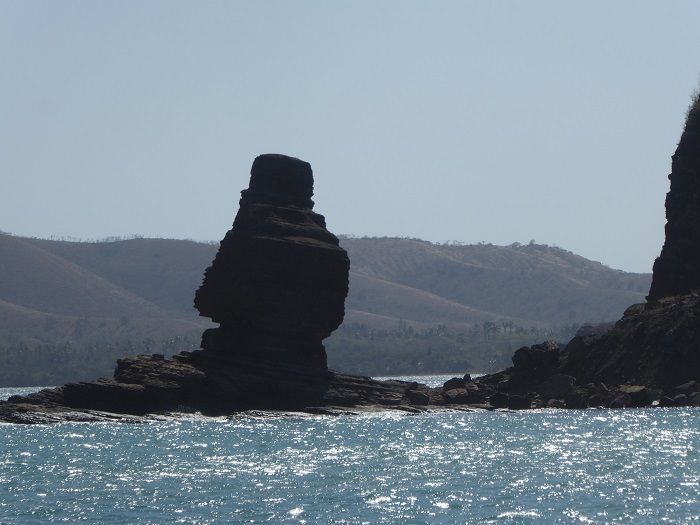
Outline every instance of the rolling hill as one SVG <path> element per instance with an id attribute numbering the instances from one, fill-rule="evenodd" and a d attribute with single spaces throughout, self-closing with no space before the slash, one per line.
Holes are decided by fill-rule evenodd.
<path id="1" fill-rule="evenodd" d="M 469 348 L 471 363 L 483 369 L 494 357 L 485 355 L 497 348 L 506 353 L 527 334 L 532 338 L 569 331 L 582 323 L 615 320 L 629 304 L 642 301 L 650 285 L 650 275 L 620 272 L 566 251 L 543 245 L 446 245 L 411 239 L 342 237 L 341 244 L 347 249 L 351 262 L 350 287 L 344 326 L 327 341 L 330 364 L 370 373 L 376 369 L 392 371 L 392 365 L 378 365 L 390 352 L 399 361 L 401 352 L 415 352 L 415 360 L 405 366 L 425 369 L 427 361 L 445 368 L 461 361 L 424 356 L 435 348 Z M 71 242 L 0 235 L 0 384 L 23 383 L 15 363 L 21 353 L 24 367 L 40 367 L 45 354 L 61 350 L 63 357 L 51 375 L 32 373 L 35 382 L 77 379 L 103 369 L 106 374 L 120 352 L 156 351 L 171 352 L 196 347 L 202 330 L 212 325 L 192 308 L 193 295 L 218 248 L 216 244 L 170 239 L 132 239 L 107 242 Z M 88 366 L 83 358 L 86 351 L 97 364 Z M 72 367 L 83 369 L 81 373 L 61 372 Z M 65 361 L 74 358 L 74 367 Z"/>
<path id="2" fill-rule="evenodd" d="M 386 238 L 346 238 L 341 241 L 349 254 L 351 262 L 351 291 L 347 304 L 350 309 L 419 321 L 471 324 L 475 322 L 511 320 L 523 326 L 542 325 L 553 327 L 565 324 L 609 321 L 618 318 L 628 305 L 642 301 L 650 286 L 650 275 L 620 272 L 559 248 L 536 244 L 499 246 L 489 244 L 469 245 L 434 244 L 421 240 Z M 408 287 L 417 293 L 413 298 L 420 306 L 411 307 L 387 303 L 401 294 L 406 295 Z M 376 293 L 375 285 L 384 282 L 382 294 Z M 455 312 L 456 304 L 467 308 L 460 313 Z M 399 285 L 391 292 L 386 288 L 390 285 Z M 408 313 L 400 308 L 411 308 Z"/>

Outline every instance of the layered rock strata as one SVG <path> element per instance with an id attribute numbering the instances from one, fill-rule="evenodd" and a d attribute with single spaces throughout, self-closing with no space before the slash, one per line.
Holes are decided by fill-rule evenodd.
<path id="1" fill-rule="evenodd" d="M 232 227 L 223 239 L 213 264 L 206 270 L 203 284 L 196 293 L 195 306 L 201 314 L 220 324 L 219 328 L 207 330 L 201 340 L 204 352 L 219 353 L 248 362 L 285 366 L 290 365 L 326 369 L 326 353 L 321 342 L 343 322 L 344 302 L 348 292 L 349 261 L 337 238 L 327 230 L 324 217 L 312 211 L 313 178 L 310 164 L 297 159 L 280 155 L 263 155 L 256 158 L 252 167 L 249 188 L 243 191 L 238 212 Z"/>

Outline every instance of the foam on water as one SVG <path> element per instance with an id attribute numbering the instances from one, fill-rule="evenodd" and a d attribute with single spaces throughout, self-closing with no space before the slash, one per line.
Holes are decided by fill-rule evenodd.
<path id="1" fill-rule="evenodd" d="M 515 523 L 700 523 L 700 409 L 679 409 L 499 412 L 493 413 L 436 413 L 414 416 L 379 414 L 346 417 L 240 418 L 229 421 L 182 421 L 142 424 L 62 424 L 50 426 L 0 425 L 0 523 L 72 522 L 117 523 L 331 523 L 336 524 Z"/>

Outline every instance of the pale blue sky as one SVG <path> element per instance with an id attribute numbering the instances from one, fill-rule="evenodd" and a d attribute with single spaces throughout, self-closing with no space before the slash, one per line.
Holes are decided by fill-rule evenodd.
<path id="1" fill-rule="evenodd" d="M 379 2 L 336 2 L 16 1 L 0 0 L 0 196 L 0 229 L 21 235 L 93 238 L 124 234 L 218 240 L 230 226 L 254 156 L 271 151 L 293 155 L 312 163 L 316 179 L 316 207 L 335 233 L 418 237 L 434 241 L 551 243 L 620 269 L 649 272 L 663 240 L 664 202 L 671 157 L 681 131 L 685 111 L 700 74 L 700 2 L 575 2 Z"/>

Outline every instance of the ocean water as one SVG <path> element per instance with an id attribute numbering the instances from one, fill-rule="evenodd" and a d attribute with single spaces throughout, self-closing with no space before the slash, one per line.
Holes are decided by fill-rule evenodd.
<path id="1" fill-rule="evenodd" d="M 445 412 L 417 415 L 378 414 L 334 417 L 244 417 L 210 420 L 195 419 L 144 424 L 70 423 L 47 426 L 0 425 L 0 523 L 218 523 L 399 524 L 618 524 L 700 523 L 700 408 L 679 409 L 497 412 Z"/>

